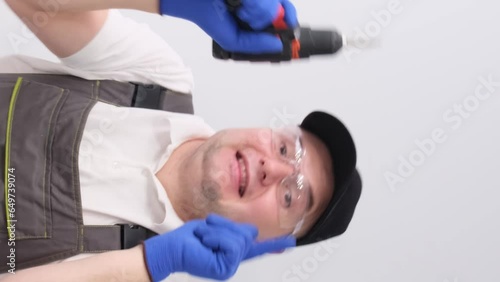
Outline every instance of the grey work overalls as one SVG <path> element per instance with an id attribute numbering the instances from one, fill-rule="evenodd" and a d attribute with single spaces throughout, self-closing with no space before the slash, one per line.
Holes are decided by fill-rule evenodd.
<path id="1" fill-rule="evenodd" d="M 0 164 L 2 193 L 0 199 L 0 273 L 35 266 L 70 257 L 81 253 L 100 252 L 125 248 L 130 246 L 124 246 L 125 236 L 134 236 L 133 232 L 124 234 L 122 226 L 89 226 L 83 224 L 79 180 L 78 156 L 81 138 L 88 114 L 97 101 L 126 107 L 130 106 L 152 108 L 176 112 L 193 113 L 191 95 L 182 94 L 156 86 L 144 86 L 130 83 L 113 81 L 91 81 L 71 76 L 32 74 L 0 74 Z M 145 238 L 139 236 L 135 242 Z"/>

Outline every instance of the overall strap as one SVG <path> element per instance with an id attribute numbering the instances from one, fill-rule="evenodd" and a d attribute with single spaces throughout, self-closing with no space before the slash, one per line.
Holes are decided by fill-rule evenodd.
<path id="1" fill-rule="evenodd" d="M 80 251 L 87 253 L 92 253 L 131 248 L 139 244 L 147 239 L 156 235 L 153 231 L 137 225 L 121 224 L 111 225 L 107 226 L 103 225 L 87 225 L 83 226 L 82 235 L 83 233 L 83 249 Z"/>
<path id="2" fill-rule="evenodd" d="M 192 98 L 191 94 L 177 92 L 158 85 L 147 85 L 135 83 L 131 83 L 135 86 L 134 94 L 132 98 L 131 106 L 141 108 L 155 109 L 173 112 L 190 114 L 194 113 Z"/>

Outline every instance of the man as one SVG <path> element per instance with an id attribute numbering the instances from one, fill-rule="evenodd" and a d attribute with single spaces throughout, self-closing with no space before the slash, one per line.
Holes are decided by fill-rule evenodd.
<path id="1" fill-rule="evenodd" d="M 10 183 L 22 183 L 24 175 L 42 191 L 36 205 L 21 210 L 22 199 L 17 200 L 18 208 L 9 210 L 8 199 L 2 198 L 9 218 L 20 218 L 15 222 L 7 222 L 8 238 L 15 237 L 19 247 L 33 234 L 39 239 L 53 239 L 60 225 L 57 209 L 61 207 L 74 214 L 79 227 L 75 238 L 82 242 L 82 249 L 59 258 L 65 262 L 32 268 L 7 277 L 13 281 L 100 280 L 161 280 L 176 271 L 216 279 L 226 279 L 233 275 L 241 261 L 268 252 L 274 252 L 293 246 L 313 243 L 343 233 L 351 219 L 362 186 L 355 168 L 356 157 L 353 139 L 339 120 L 323 112 L 312 112 L 299 127 L 279 129 L 229 129 L 214 133 L 199 117 L 164 111 L 119 107 L 105 97 L 106 92 L 127 91 L 125 84 L 94 80 L 110 80 L 161 85 L 176 95 L 188 98 L 192 85 L 191 74 L 170 47 L 147 28 L 123 17 L 111 8 L 129 8 L 179 17 L 196 23 L 225 49 L 249 53 L 278 52 L 282 48 L 280 40 L 271 34 L 240 31 L 230 13 L 221 13 L 221 1 L 192 0 L 138 1 L 56 1 L 48 8 L 43 6 L 44 2 L 11 0 L 7 2 L 12 9 L 50 50 L 61 59 L 62 65 L 24 56 L 2 58 L 0 71 L 4 73 L 45 73 L 77 76 L 91 82 L 69 77 L 19 75 L 14 85 L 10 75 L 4 79 L 11 106 L 4 116 L 8 123 L 5 141 L 5 188 Z M 117 223 L 136 224 L 160 234 L 131 249 L 92 255 L 85 248 L 85 232 L 95 226 L 110 227 Z M 297 26 L 295 10 L 289 1 L 243 1 L 236 15 L 256 29 L 261 29 L 271 23 L 280 4 L 285 10 L 285 20 L 289 26 Z M 76 112 L 72 106 L 79 103 L 73 94 L 90 85 L 93 102 L 81 109 L 73 139 L 65 132 L 73 129 L 65 124 Z M 68 154 L 71 175 L 65 178 L 54 169 L 47 171 L 47 162 L 56 163 Z M 31 171 L 24 167 L 26 157 L 32 164 L 38 161 L 36 153 L 31 159 L 31 147 L 43 148 L 42 164 Z M 78 187 L 73 202 L 59 199 L 68 185 Z M 31 119 L 38 124 L 28 131 L 21 129 L 21 123 Z M 48 21 L 39 22 L 44 13 L 52 13 Z M 28 216 L 40 220 L 27 225 Z M 42 104 L 53 105 L 46 109 L 35 109 Z M 216 213 L 232 220 L 225 219 L 209 213 Z"/>

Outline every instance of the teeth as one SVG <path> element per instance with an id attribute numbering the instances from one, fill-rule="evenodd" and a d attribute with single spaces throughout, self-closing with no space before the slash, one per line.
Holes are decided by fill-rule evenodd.
<path id="1" fill-rule="evenodd" d="M 239 158 L 238 161 L 239 161 L 239 165 L 241 169 L 241 178 L 240 195 L 242 196 L 244 192 L 247 185 L 247 176 L 246 167 L 242 158 Z"/>

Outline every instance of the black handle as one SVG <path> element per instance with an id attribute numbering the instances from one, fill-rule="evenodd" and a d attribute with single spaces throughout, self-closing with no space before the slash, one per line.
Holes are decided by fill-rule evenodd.
<path id="1" fill-rule="evenodd" d="M 292 56 L 291 44 L 294 39 L 295 41 L 295 34 L 293 29 L 285 28 L 277 28 L 271 24 L 271 25 L 262 30 L 258 30 L 261 32 L 267 32 L 278 35 L 282 42 L 285 49 L 280 53 L 251 54 L 231 52 L 222 48 L 217 42 L 213 41 L 212 51 L 213 57 L 225 60 L 229 59 L 241 61 L 249 61 L 258 62 L 262 61 L 277 62 L 291 60 Z M 236 14 L 237 9 L 242 5 L 241 0 L 225 0 L 225 2 L 228 12 L 232 14 L 239 26 L 242 30 L 255 31 L 250 25 L 239 18 Z M 280 16 L 284 18 L 284 13 Z"/>
<path id="2" fill-rule="evenodd" d="M 278 35 L 283 43 L 283 48 L 282 52 L 276 53 L 251 54 L 235 52 L 228 51 L 222 48 L 217 42 L 213 41 L 212 52 L 213 57 L 224 60 L 246 61 L 257 62 L 275 62 L 288 61 L 292 59 L 292 43 L 295 39 L 295 35 L 293 30 L 287 30 L 285 31 L 280 31 Z"/>

